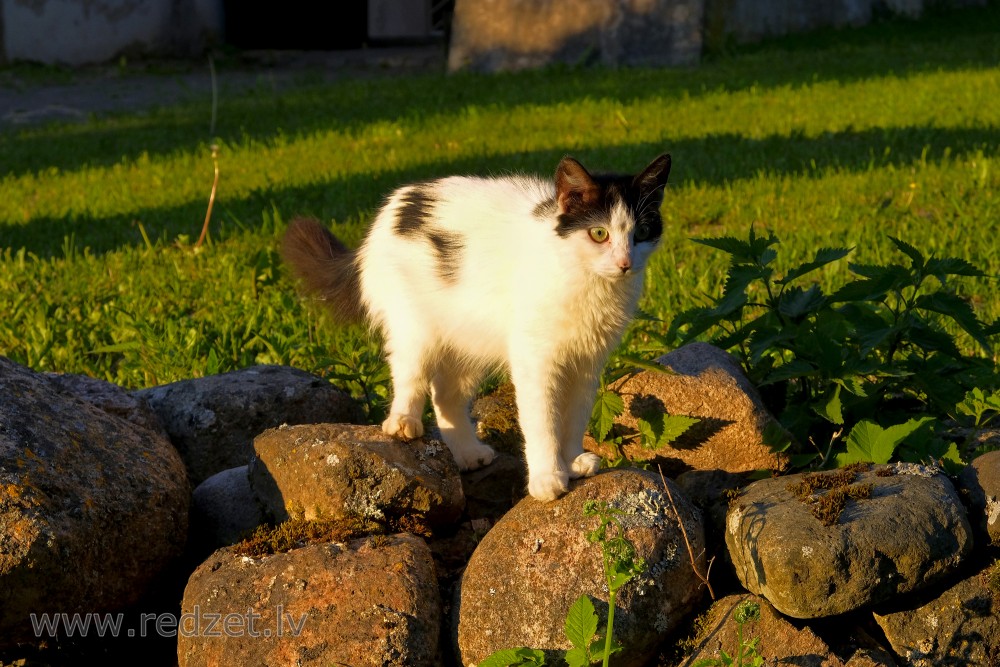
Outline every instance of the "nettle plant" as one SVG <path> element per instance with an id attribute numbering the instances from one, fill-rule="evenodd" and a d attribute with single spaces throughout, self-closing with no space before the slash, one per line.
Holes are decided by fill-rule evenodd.
<path id="1" fill-rule="evenodd" d="M 979 320 L 969 302 L 955 291 L 956 281 L 987 276 L 965 259 L 927 257 L 912 245 L 893 237 L 888 238 L 905 259 L 895 264 L 847 264 L 854 278 L 831 293 L 802 278 L 851 254 L 850 248 L 821 248 L 811 260 L 779 273 L 776 266 L 778 238 L 771 233 L 759 237 L 752 227 L 746 240 L 729 237 L 692 239 L 730 255 L 723 293 L 708 306 L 689 309 L 673 319 L 666 338 L 674 345 L 704 338 L 735 355 L 780 422 L 802 443 L 812 443 L 814 451 L 795 456 L 792 462 L 802 467 L 820 456 L 820 465 L 842 465 L 857 461 L 885 463 L 892 459 L 943 463 L 947 469 L 961 466 L 973 446 L 955 435 L 963 427 L 979 427 L 1000 413 L 997 367 L 992 359 L 992 341 L 1000 331 L 1000 320 L 988 326 Z M 977 356 L 963 352 L 955 336 L 964 334 L 985 354 Z M 785 450 L 790 443 L 775 437 L 772 447 Z"/>
<path id="2" fill-rule="evenodd" d="M 524 647 L 498 650 L 478 663 L 479 667 L 537 667 L 563 664 L 569 667 L 585 667 L 597 663 L 607 667 L 611 656 L 625 649 L 613 638 L 614 620 L 618 590 L 646 570 L 645 560 L 638 556 L 634 543 L 626 537 L 623 527 L 616 517 L 621 511 L 603 501 L 585 501 L 583 508 L 584 517 L 597 517 L 600 525 L 586 533 L 586 540 L 601 547 L 604 578 L 608 593 L 608 609 L 604 635 L 598 633 L 599 617 L 589 596 L 583 594 L 576 600 L 567 613 L 563 631 L 573 648 L 563 651 L 549 651 L 562 654 L 555 657 L 556 662 L 547 662 L 546 651 Z"/>

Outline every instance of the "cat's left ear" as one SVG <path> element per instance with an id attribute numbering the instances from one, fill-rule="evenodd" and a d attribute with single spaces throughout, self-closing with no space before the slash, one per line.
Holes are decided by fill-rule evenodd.
<path id="1" fill-rule="evenodd" d="M 663 154 L 652 161 L 640 174 L 635 177 L 634 182 L 635 187 L 644 193 L 656 193 L 657 198 L 662 202 L 663 189 L 666 185 L 671 166 L 671 156 L 668 154 Z"/>

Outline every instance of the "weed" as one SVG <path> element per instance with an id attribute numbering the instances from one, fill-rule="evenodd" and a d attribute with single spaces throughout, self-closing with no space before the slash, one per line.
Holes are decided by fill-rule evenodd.
<path id="1" fill-rule="evenodd" d="M 707 334 L 713 343 L 737 355 L 750 379 L 770 397 L 770 406 L 784 425 L 803 442 L 828 441 L 826 451 L 817 446 L 821 465 L 864 462 L 887 463 L 892 457 L 916 461 L 932 458 L 954 466 L 963 464 L 960 450 L 935 432 L 936 420 L 952 415 L 968 391 L 1000 382 L 990 355 L 992 339 L 1000 332 L 1000 323 L 984 325 L 953 285 L 961 278 L 982 278 L 987 274 L 962 258 L 926 256 L 914 246 L 890 235 L 891 244 L 906 258 L 906 263 L 848 264 L 855 279 L 828 293 L 816 282 L 803 286 L 799 280 L 845 258 L 853 250 L 841 247 L 818 249 L 811 260 L 792 266 L 779 275 L 774 265 L 779 239 L 772 233 L 760 237 L 752 226 L 745 241 L 731 236 L 693 239 L 698 243 L 722 251 L 731 257 L 724 290 L 711 306 L 692 308 L 677 316 L 670 326 L 670 337 L 683 343 Z M 962 352 L 956 336 L 962 333 L 988 356 Z M 809 453 L 797 461 L 802 466 L 817 455 Z M 966 409 L 975 413 L 979 404 Z"/>
<path id="2" fill-rule="evenodd" d="M 581 595 L 569 609 L 563 630 L 573 647 L 564 652 L 564 659 L 569 667 L 585 667 L 599 661 L 607 667 L 611 656 L 624 648 L 613 640 L 614 616 L 618 591 L 629 581 L 645 571 L 645 561 L 636 554 L 635 546 L 624 534 L 623 528 L 615 517 L 620 511 L 602 501 L 586 501 L 583 508 L 583 516 L 599 518 L 599 526 L 586 533 L 587 541 L 600 545 L 605 581 L 608 591 L 608 613 L 604 637 L 597 635 L 599 619 L 588 595 Z M 546 664 L 545 653 L 539 650 L 521 647 L 497 651 L 478 663 L 479 667 L 541 666 Z"/>
<path id="3" fill-rule="evenodd" d="M 758 652 L 760 636 L 748 641 L 744 639 L 744 625 L 758 621 L 760 617 L 760 605 L 749 598 L 740 602 L 736 607 L 733 613 L 733 618 L 737 625 L 737 646 L 733 656 L 720 649 L 720 658 L 706 658 L 695 663 L 693 667 L 761 667 L 764 663 L 764 659 Z"/>

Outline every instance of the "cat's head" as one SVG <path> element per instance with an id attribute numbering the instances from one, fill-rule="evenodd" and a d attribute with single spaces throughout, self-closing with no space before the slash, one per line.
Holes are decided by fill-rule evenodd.
<path id="1" fill-rule="evenodd" d="M 591 174 L 573 157 L 564 157 L 558 165 L 555 176 L 556 192 L 557 234 L 573 244 L 581 259 L 595 274 L 614 280 L 626 278 L 642 272 L 650 255 L 659 242 L 662 232 L 662 222 L 659 211 L 671 164 L 670 156 L 666 153 L 656 158 L 639 175 Z"/>

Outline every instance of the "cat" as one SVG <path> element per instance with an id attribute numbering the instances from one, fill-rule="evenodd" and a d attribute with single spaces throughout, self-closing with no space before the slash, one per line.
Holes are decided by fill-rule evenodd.
<path id="1" fill-rule="evenodd" d="M 661 206 L 672 159 L 663 153 L 637 175 L 593 174 L 568 155 L 559 162 L 553 180 L 517 175 L 490 177 L 452 176 L 399 187 L 386 198 L 358 251 L 351 251 L 315 220 L 297 219 L 289 225 L 283 241 L 282 256 L 306 291 L 324 299 L 341 321 L 367 321 L 381 332 L 393 383 L 391 407 L 381 429 L 387 434 L 407 441 L 423 435 L 422 415 L 428 390 L 441 435 L 462 471 L 491 464 L 496 452 L 478 439 L 469 414 L 470 403 L 485 374 L 498 368 L 507 371 L 514 385 L 528 471 L 528 493 L 543 502 L 567 492 L 570 479 L 593 475 L 600 467 L 600 457 L 583 451 L 582 443 L 604 364 L 634 314 L 643 284 L 645 267 L 662 234 Z"/>

